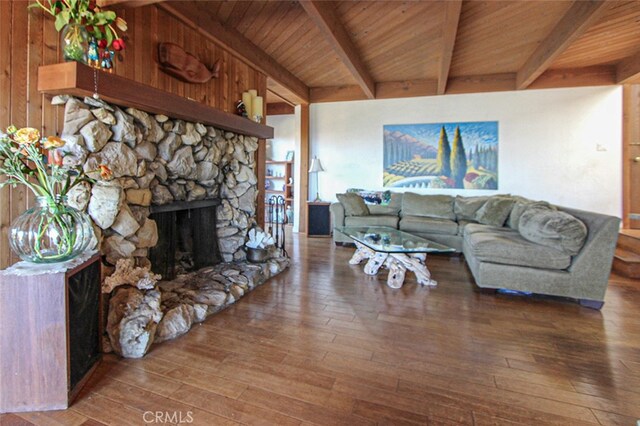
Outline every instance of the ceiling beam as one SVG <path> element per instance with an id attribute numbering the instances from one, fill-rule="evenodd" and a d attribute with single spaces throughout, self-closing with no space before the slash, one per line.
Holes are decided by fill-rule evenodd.
<path id="1" fill-rule="evenodd" d="M 605 0 L 576 0 L 547 37 L 541 43 L 517 73 L 516 84 L 516 89 L 525 89 L 545 71 L 559 55 L 563 52 L 595 22 L 599 19 L 608 6 Z"/>
<path id="2" fill-rule="evenodd" d="M 348 69 L 355 79 L 367 98 L 371 99 L 375 98 L 375 83 L 367 68 L 361 58 L 355 45 L 344 27 L 334 12 L 335 6 L 332 2 L 303 0 L 299 3 L 304 9 L 341 60 Z"/>
<path id="3" fill-rule="evenodd" d="M 616 70 L 615 66 L 601 65 L 592 66 L 579 68 L 557 69 L 548 70 L 544 73 L 533 83 L 529 87 L 529 89 L 538 89 L 564 87 L 574 87 L 616 85 Z"/>
<path id="4" fill-rule="evenodd" d="M 271 57 L 233 28 L 228 28 L 198 7 L 199 2 L 174 2 L 168 3 L 164 2 L 157 5 L 159 7 L 177 18 L 230 51 L 252 66 L 278 82 L 289 90 L 294 96 L 293 101 L 297 104 L 307 104 L 309 100 L 309 87 Z"/>
<path id="5" fill-rule="evenodd" d="M 284 102 L 280 102 L 276 103 L 267 103 L 267 109 L 266 116 L 281 115 L 287 115 L 294 114 L 295 110 L 295 107 L 288 104 Z"/>
<path id="6" fill-rule="evenodd" d="M 617 66 L 616 69 L 616 82 L 619 84 L 626 84 L 633 80 L 637 80 L 640 75 L 640 53 L 639 53 L 623 59 Z"/>
<path id="7" fill-rule="evenodd" d="M 528 89 L 541 89 L 588 86 L 606 86 L 615 84 L 616 70 L 614 66 L 599 66 L 581 68 L 550 70 L 544 72 Z M 452 77 L 448 80 L 446 94 L 463 94 L 514 91 L 516 83 L 516 73 L 501 73 L 499 74 L 492 74 Z M 406 98 L 420 96 L 435 96 L 437 92 L 437 80 L 419 80 L 376 83 L 376 99 L 397 98 Z M 360 87 L 356 85 L 311 88 L 311 103 L 363 100 L 366 98 Z"/>
<path id="8" fill-rule="evenodd" d="M 445 93 L 450 70 L 451 62 L 456 38 L 462 5 L 462 0 L 453 0 L 445 2 L 445 16 L 443 24 L 442 37 L 442 49 L 438 74 L 437 94 L 441 95 Z"/>

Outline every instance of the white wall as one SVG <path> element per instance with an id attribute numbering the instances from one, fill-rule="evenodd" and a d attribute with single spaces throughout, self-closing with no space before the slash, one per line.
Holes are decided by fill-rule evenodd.
<path id="1" fill-rule="evenodd" d="M 419 193 L 475 195 L 502 193 L 510 193 L 549 201 L 556 204 L 621 216 L 622 206 L 621 152 L 622 92 L 621 87 L 592 87 L 588 88 L 556 89 L 399 99 L 313 104 L 310 108 L 310 129 L 311 155 L 318 155 L 327 171 L 319 174 L 320 195 L 323 200 L 335 200 L 335 194 L 351 187 L 382 190 L 383 170 L 383 124 L 395 124 L 482 121 L 499 121 L 499 187 L 498 191 L 468 190 L 405 189 Z"/>
<path id="2" fill-rule="evenodd" d="M 295 147 L 295 128 L 296 124 L 295 119 L 295 115 L 292 114 L 288 115 L 279 115 L 267 116 L 266 120 L 266 124 L 274 128 L 274 138 L 267 141 L 266 153 L 267 159 L 278 160 L 285 160 L 286 158 L 287 151 L 294 151 Z"/>

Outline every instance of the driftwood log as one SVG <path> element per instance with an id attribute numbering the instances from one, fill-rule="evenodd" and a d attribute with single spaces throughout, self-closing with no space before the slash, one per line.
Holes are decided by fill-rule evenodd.
<path id="1" fill-rule="evenodd" d="M 158 57 L 161 70 L 170 75 L 180 80 L 190 83 L 207 83 L 210 79 L 218 77 L 220 68 L 220 60 L 216 61 L 211 70 L 193 55 L 187 52 L 181 47 L 173 43 L 164 42 L 158 44 Z"/>

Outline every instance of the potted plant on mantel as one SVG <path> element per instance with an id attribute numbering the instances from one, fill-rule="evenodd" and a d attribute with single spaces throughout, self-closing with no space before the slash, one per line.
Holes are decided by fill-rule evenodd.
<path id="1" fill-rule="evenodd" d="M 94 237 L 91 221 L 86 214 L 66 204 L 67 193 L 73 188 L 84 182 L 94 183 L 93 174 L 107 180 L 113 175 L 107 166 L 101 164 L 98 169 L 86 172 L 80 167 L 65 167 L 62 148 L 65 144 L 64 140 L 55 136 L 41 138 L 38 130 L 31 128 L 16 128 L 10 125 L 5 134 L 0 131 L 0 175 L 5 178 L 0 185 L 24 185 L 34 193 L 38 205 L 27 210 L 15 219 L 9 228 L 9 242 L 12 249 L 22 260 L 38 263 L 51 263 L 67 261 L 84 252 Z"/>
<path id="2" fill-rule="evenodd" d="M 28 8 L 40 8 L 55 18 L 55 29 L 61 33 L 61 45 L 65 61 L 76 61 L 111 70 L 113 54 L 113 50 L 119 51 L 125 48 L 125 44 L 122 38 L 117 33 L 116 28 L 123 32 L 127 30 L 127 25 L 125 20 L 117 16 L 115 12 L 103 10 L 96 4 L 95 0 L 37 0 Z"/>

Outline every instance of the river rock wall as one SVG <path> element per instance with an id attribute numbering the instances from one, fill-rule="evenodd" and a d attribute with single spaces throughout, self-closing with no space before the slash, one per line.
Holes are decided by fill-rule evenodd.
<path id="1" fill-rule="evenodd" d="M 53 100 L 54 105 L 64 105 L 64 125 L 61 137 L 67 142 L 62 148 L 64 165 L 81 166 L 94 177 L 99 178 L 99 165 L 106 164 L 113 173 L 113 179 L 75 187 L 69 194 L 69 204 L 88 213 L 94 224 L 98 247 L 108 263 L 114 266 L 119 259 L 134 259 L 136 266 L 149 267 L 148 250 L 158 242 L 156 223 L 150 217 L 150 205 L 161 205 L 177 201 L 191 201 L 215 198 L 222 199 L 217 211 L 217 234 L 224 262 L 238 261 L 246 258 L 242 247 L 249 229 L 255 225 L 257 186 L 255 153 L 258 147 L 258 138 L 237 134 L 201 124 L 147 113 L 133 108 L 122 109 L 98 99 L 87 97 L 83 100 L 66 96 L 57 96 Z"/>

